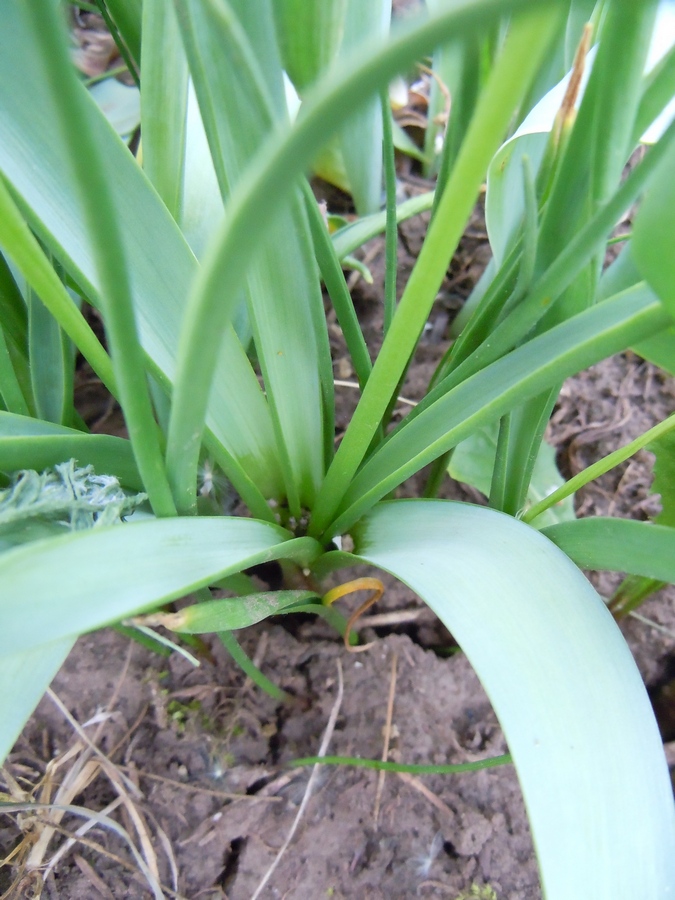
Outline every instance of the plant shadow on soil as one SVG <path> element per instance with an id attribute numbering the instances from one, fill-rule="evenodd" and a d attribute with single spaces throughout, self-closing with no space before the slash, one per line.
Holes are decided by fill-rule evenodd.
<path id="1" fill-rule="evenodd" d="M 248 683 L 215 640 L 197 670 L 178 654 L 163 659 L 109 629 L 80 639 L 52 687 L 78 722 L 85 723 L 98 713 L 100 722 L 84 729 L 116 766 L 139 789 L 132 816 L 124 803 L 112 814 L 138 845 L 143 830 L 167 896 L 243 899 L 251 897 L 289 831 L 305 789 L 310 769 L 286 769 L 288 760 L 316 754 L 336 695 L 338 659 L 344 671 L 344 697 L 328 753 L 380 759 L 394 657 L 397 671 L 389 758 L 408 763 L 457 763 L 498 755 L 507 749 L 490 704 L 464 655 L 454 652 L 451 635 L 406 587 L 387 577 L 387 591 L 377 612 L 406 611 L 399 624 L 365 629 L 364 637 L 376 641 L 369 652 L 351 656 L 323 622 L 289 618 L 261 624 L 239 636 L 266 675 L 295 697 L 283 706 Z M 261 897 L 359 898 L 458 897 L 475 885 L 493 889 L 499 900 L 537 900 L 541 895 L 534 852 L 518 783 L 511 765 L 462 775 L 405 776 L 387 773 L 375 821 L 378 772 L 346 767 L 323 767 L 297 832 Z M 644 431 L 675 409 L 675 382 L 629 352 L 609 360 L 566 382 L 547 435 L 567 476 Z M 95 827 L 73 846 L 45 879 L 42 895 L 49 898 L 152 897 L 125 843 L 107 829 Z M 488 258 L 482 216 L 477 209 L 451 267 L 402 392 L 412 400 L 419 399 L 447 343 L 447 328 Z M 73 754 L 52 776 L 56 784 L 88 751 L 56 706 L 44 698 L 11 754 L 7 769 L 25 791 L 43 781 L 33 798 L 44 797 L 46 768 L 69 751 Z M 575 499 L 578 513 L 646 518 L 659 508 L 650 493 L 652 457 L 645 451 L 590 486 Z M 673 638 L 631 618 L 622 625 L 645 681 L 660 704 L 665 739 L 673 742 Z M 382 241 L 364 248 L 375 282 L 354 285 L 355 302 L 370 348 L 377 349 L 381 336 Z M 102 769 L 91 764 L 91 779 L 69 802 L 99 811 L 116 800 L 120 791 Z M 83 414 L 101 430 L 116 431 L 117 413 L 82 373 Z M 406 279 L 426 228 L 424 215 L 400 226 L 400 285 Z M 658 624 L 675 632 L 674 591 L 670 587 L 647 602 L 640 612 Z M 354 380 L 339 329 L 329 309 L 328 318 L 337 380 Z M 0 850 L 5 856 L 21 840 L 18 817 L 0 819 Z M 338 436 L 346 423 L 359 393 L 347 387 L 337 388 Z M 447 482 L 444 496 L 484 503 L 478 492 Z M 12 888 L 15 898 L 36 895 L 37 877 L 25 875 Z M 620 577 L 592 574 L 597 590 L 608 597 Z M 0 892 L 7 890 L 20 873 L 8 866 L 0 876 Z M 422 483 L 419 477 L 399 490 L 401 496 L 415 495 Z M 56 832 L 43 859 L 47 862 L 65 838 Z M 61 824 L 72 833 L 83 821 L 66 814 Z"/>

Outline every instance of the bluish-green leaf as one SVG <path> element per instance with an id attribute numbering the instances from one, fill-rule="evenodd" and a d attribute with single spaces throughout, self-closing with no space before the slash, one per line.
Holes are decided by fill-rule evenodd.
<path id="1" fill-rule="evenodd" d="M 72 638 L 65 638 L 51 643 L 5 656 L 0 657 L 0 733 L 0 764 L 1 766 L 31 714 L 67 656 L 74 642 Z"/>
<path id="2" fill-rule="evenodd" d="M 305 564 L 316 552 L 317 545 L 309 538 L 294 539 L 281 527 L 250 519 L 218 517 L 187 517 L 145 521 L 77 532 L 27 545 L 0 555 L 0 617 L 3 626 L 0 658 L 88 631 L 165 603 L 248 567 L 281 557 L 300 559 Z"/>
<path id="3" fill-rule="evenodd" d="M 0 471 L 9 473 L 23 469 L 34 469 L 39 471 L 73 458 L 83 466 L 91 464 L 97 473 L 115 475 L 126 487 L 142 491 L 143 486 L 129 441 L 119 437 L 100 434 L 87 434 L 76 430 L 29 417 L 0 412 Z"/>
<path id="4" fill-rule="evenodd" d="M 540 533 L 507 516 L 488 509 L 440 501 L 397 501 L 379 505 L 354 531 L 356 555 L 400 578 L 430 605 L 459 642 L 484 685 L 504 731 L 518 773 L 534 837 L 546 900 L 665 898 L 675 893 L 675 807 L 661 740 L 647 694 L 628 647 L 600 598 L 568 558 Z M 575 522 L 555 527 L 572 530 L 582 523 Z"/>
<path id="5" fill-rule="evenodd" d="M 581 567 L 589 569 L 624 572 L 675 584 L 675 528 L 632 520 L 597 517 L 592 517 L 558 524 L 546 528 L 542 531 Z"/>
<path id="6" fill-rule="evenodd" d="M 301 192 L 297 188 L 290 204 L 274 218 L 272 233 L 256 240 L 258 247 L 255 260 L 247 279 L 247 298 L 257 351 L 275 427 L 278 454 L 283 466 L 289 503 L 294 514 L 299 514 L 300 506 L 310 506 L 323 474 L 323 393 L 332 377 L 317 268 L 308 250 L 311 240 Z M 227 198 L 252 158 L 283 114 L 275 109 L 243 28 L 225 3 L 178 1 L 179 18 L 198 100 L 223 198 Z M 181 456 L 174 457 L 171 442 L 169 461 L 183 473 L 186 468 Z M 238 293 L 225 291 L 232 304 Z M 223 302 L 223 283 L 218 285 L 219 299 Z"/>
<path id="7" fill-rule="evenodd" d="M 48 89 L 41 77 L 36 50 L 19 0 L 10 0 L 0 6 L 0 117 L 3 123 L 3 138 L 0 142 L 0 169 L 20 200 L 21 206 L 41 238 L 92 300 L 97 301 L 99 286 L 73 178 Z M 120 208 L 125 212 L 125 243 L 142 344 L 164 382 L 172 380 L 185 299 L 197 270 L 196 260 L 179 231 L 127 149 L 107 123 L 92 100 L 88 110 L 103 149 L 106 172 Z M 232 481 L 261 517 L 266 507 L 262 495 L 273 497 L 283 493 L 269 412 L 255 375 L 238 340 L 230 330 L 222 338 L 210 396 L 207 426 L 224 449 L 221 459 Z M 22 71 L 23 78 L 16 80 L 16 71 Z"/>

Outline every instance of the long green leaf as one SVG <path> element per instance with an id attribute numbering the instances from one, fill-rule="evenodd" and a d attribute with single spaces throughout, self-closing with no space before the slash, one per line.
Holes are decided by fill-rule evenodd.
<path id="1" fill-rule="evenodd" d="M 340 146 L 351 193 L 358 213 L 362 215 L 375 212 L 381 207 L 382 183 L 382 144 L 383 138 L 382 113 L 378 97 L 373 95 L 366 106 L 354 114 L 340 131 Z M 344 59 L 358 47 L 365 54 L 388 33 L 391 15 L 391 0 L 346 0 L 346 12 L 344 20 L 344 32 L 338 56 Z"/>
<path id="2" fill-rule="evenodd" d="M 444 501 L 396 501 L 378 506 L 355 531 L 355 552 L 362 560 L 392 572 L 428 603 L 455 636 L 481 679 L 501 724 L 518 773 L 534 837 L 544 895 L 550 900 L 668 897 L 675 889 L 675 806 L 660 736 L 644 686 L 624 639 L 596 593 L 567 557 L 542 535 L 511 518 L 492 510 Z"/>
<path id="3" fill-rule="evenodd" d="M 29 321 L 29 354 L 32 391 L 38 417 L 61 424 L 71 424 L 73 415 L 73 393 L 74 357 L 72 347 L 61 330 L 58 323 L 51 315 L 36 294 L 29 287 L 27 294 Z"/>
<path id="4" fill-rule="evenodd" d="M 357 60 L 340 75 L 331 76 L 323 86 L 317 86 L 313 100 L 290 133 L 272 135 L 233 195 L 228 206 L 228 215 L 202 273 L 189 299 L 179 357 L 171 425 L 173 444 L 189 449 L 190 466 L 196 470 L 205 410 L 193 395 L 193 384 L 211 380 L 220 350 L 219 339 L 223 316 L 216 290 L 218 284 L 227 282 L 233 290 L 243 283 L 247 267 L 255 250 L 250 239 L 251 233 L 261 235 L 269 224 L 273 213 L 280 208 L 293 190 L 296 176 L 308 166 L 316 151 L 355 107 L 366 91 L 375 89 L 384 81 L 452 32 L 479 26 L 497 9 L 504 10 L 504 3 L 496 0 L 463 0 L 451 9 L 426 18 L 423 22 L 387 44 L 370 58 Z M 528 6 L 526 0 L 509 0 L 509 8 Z"/>
<path id="5" fill-rule="evenodd" d="M 144 620 L 142 624 L 159 625 L 179 633 L 198 634 L 238 630 L 252 625 L 272 616 L 292 611 L 292 608 L 309 601 L 315 601 L 319 599 L 316 592 L 301 590 L 283 590 L 279 591 L 257 592 L 240 597 L 219 599 L 195 603 L 187 606 L 175 613 L 161 613 L 153 615 Z M 308 609 L 306 604 L 301 610 Z"/>
<path id="6" fill-rule="evenodd" d="M 675 258 L 668 248 L 675 224 L 675 180 L 672 175 L 675 170 L 675 145 L 672 145 L 662 161 L 652 181 L 634 224 L 631 245 L 633 259 L 643 277 L 647 280 L 671 312 L 675 314 Z"/>
<path id="7" fill-rule="evenodd" d="M 373 504 L 395 486 L 475 431 L 500 417 L 527 399 L 560 382 L 566 377 L 612 354 L 625 349 L 632 340 L 656 331 L 669 323 L 669 318 L 649 290 L 643 286 L 624 293 L 584 312 L 534 339 L 445 393 L 440 385 L 430 393 L 367 461 L 352 482 L 340 508 L 338 518 L 330 526 L 330 533 L 335 534 L 347 529 Z"/>
<path id="8" fill-rule="evenodd" d="M 122 438 L 108 435 L 87 434 L 67 427 L 26 416 L 0 412 L 0 471 L 8 473 L 28 468 L 40 471 L 61 462 L 76 459 L 81 466 L 92 465 L 98 475 L 115 475 L 125 486 L 138 491 L 143 490 L 143 484 L 135 462 L 130 442 Z"/>
<path id="9" fill-rule="evenodd" d="M 141 95 L 141 120 L 143 167 L 174 219 L 180 223 L 182 210 L 187 116 L 188 70 L 181 38 L 172 4 L 166 0 L 144 0 L 142 38 L 143 84 Z"/>
<path id="10" fill-rule="evenodd" d="M 126 47 L 135 63 L 139 65 L 141 61 L 141 54 L 142 44 L 141 40 L 142 24 L 142 0 L 97 0 L 99 6 L 106 8 L 108 13 L 112 18 Z"/>
<path id="11" fill-rule="evenodd" d="M 19 269 L 30 288 L 35 291 L 51 315 L 87 360 L 108 390 L 115 396 L 117 391 L 112 365 L 107 353 L 80 311 L 69 295 L 50 262 L 25 222 L 4 183 L 0 179 L 0 243 Z M 18 324 L 13 316 L 8 322 L 13 333 Z"/>
<path id="12" fill-rule="evenodd" d="M 0 144 L 0 169 L 13 188 L 31 225 L 93 302 L 97 301 L 100 288 L 67 153 L 60 136 L 53 102 L 40 71 L 32 36 L 23 17 L 24 4 L 16 0 L 0 4 L 0 119 L 3 128 Z M 142 342 L 164 385 L 174 377 L 176 349 L 185 300 L 197 269 L 196 261 L 180 232 L 126 148 L 111 129 L 92 100 L 87 100 L 89 122 L 96 131 L 111 188 L 125 214 L 124 239 Z M 259 518 L 269 516 L 264 497 L 282 496 L 283 484 L 277 463 L 270 414 L 252 368 L 235 334 L 230 331 L 218 340 L 212 392 L 209 397 L 207 426 L 224 450 L 221 459 L 229 478 Z M 15 77 L 18 70 L 25 72 L 19 81 Z"/>
<path id="13" fill-rule="evenodd" d="M 311 86 L 328 67 L 335 57 L 343 38 L 345 13 L 349 0 L 275 0 L 273 7 L 276 19 L 277 32 L 283 65 L 300 94 Z"/>
<path id="14" fill-rule="evenodd" d="M 0 396 L 5 409 L 12 413 L 23 415 L 30 415 L 30 410 L 15 368 L 15 362 L 12 356 L 2 323 L 0 318 Z"/>
<path id="15" fill-rule="evenodd" d="M 310 506 L 323 475 L 323 384 L 329 379 L 332 392 L 332 372 L 316 265 L 308 251 L 311 240 L 301 192 L 296 189 L 291 203 L 272 222 L 272 233 L 260 238 L 251 233 L 250 240 L 259 244 L 253 267 L 247 278 L 247 298 L 256 346 L 274 422 L 279 457 L 284 465 L 288 499 L 292 513 L 299 516 L 301 506 Z M 283 115 L 273 109 L 246 35 L 233 13 L 224 2 L 179 0 L 177 6 L 193 79 L 223 198 L 227 197 L 258 148 Z M 182 497 L 195 484 L 185 461 L 170 440 L 167 458 L 171 464 L 173 481 Z M 227 291 L 232 309 L 238 293 Z M 223 283 L 218 284 L 218 296 L 223 304 Z"/>
<path id="16" fill-rule="evenodd" d="M 76 532 L 38 542 L 6 552 L 0 556 L 0 608 L 3 625 L 2 657 L 91 630 L 188 594 L 219 579 L 259 563 L 283 557 L 307 560 L 316 554 L 316 543 L 307 538 L 288 540 L 290 534 L 277 526 L 255 520 L 221 517 L 188 518 L 146 521 Z"/>
<path id="17" fill-rule="evenodd" d="M 543 533 L 556 544 L 581 567 L 588 569 L 624 572 L 675 584 L 675 528 L 632 520 L 596 517 L 560 523 L 541 529 Z"/>
<path id="18" fill-rule="evenodd" d="M 74 639 L 65 638 L 48 644 L 0 658 L 0 683 L 2 687 L 0 694 L 0 766 L 3 763 L 25 724 L 70 651 Z"/>
<path id="19" fill-rule="evenodd" d="M 66 45 L 66 34 L 58 13 L 50 4 L 41 9 L 36 6 L 26 7 L 26 20 L 34 35 L 39 65 L 39 72 L 51 91 L 58 126 L 70 159 L 75 186 L 80 196 L 85 223 L 91 243 L 97 273 L 101 283 L 101 297 L 121 404 L 133 449 L 154 512 L 162 517 L 176 513 L 163 460 L 147 382 L 144 357 L 138 335 L 121 225 L 120 211 L 103 167 L 98 136 L 87 115 L 86 97 L 73 73 Z"/>
<path id="20" fill-rule="evenodd" d="M 325 479 L 314 512 L 311 530 L 316 535 L 322 531 L 337 508 L 350 480 L 359 466 L 384 415 L 421 333 L 452 256 L 466 224 L 491 158 L 502 140 L 514 108 L 527 88 L 552 35 L 558 16 L 546 8 L 538 9 L 534 15 L 512 20 L 507 39 L 480 99 L 465 142 L 438 205 L 422 249 L 400 301 L 397 312 L 357 408 Z"/>

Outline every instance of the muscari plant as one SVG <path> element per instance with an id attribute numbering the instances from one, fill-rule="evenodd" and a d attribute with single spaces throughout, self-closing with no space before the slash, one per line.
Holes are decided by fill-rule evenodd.
<path id="1" fill-rule="evenodd" d="M 163 623 L 179 633 L 214 632 L 264 688 L 282 693 L 251 668 L 232 631 L 280 612 L 309 611 L 327 615 L 351 642 L 350 629 L 330 604 L 351 585 L 322 594 L 324 577 L 364 561 L 407 583 L 443 620 L 475 667 L 501 722 L 522 787 L 547 899 L 675 896 L 675 808 L 658 730 L 636 667 L 613 617 L 578 567 L 617 570 L 654 583 L 675 581 L 675 531 L 667 515 L 660 524 L 598 518 L 556 521 L 556 502 L 579 486 L 580 478 L 532 506 L 528 492 L 549 414 L 564 378 L 629 347 L 673 372 L 675 365 L 675 176 L 675 126 L 670 126 L 625 179 L 623 167 L 642 134 L 675 94 L 675 53 L 644 74 L 657 4 L 630 0 L 459 0 L 435 3 L 388 34 L 388 4 L 376 4 L 367 23 L 357 3 L 244 2 L 240 0 L 108 0 L 105 10 L 142 89 L 142 145 L 137 160 L 113 131 L 72 70 L 60 5 L 52 0 L 5 0 L 0 9 L 0 469 L 8 477 L 0 506 L 1 746 L 3 758 L 79 634 L 106 625 Z M 441 157 L 436 194 L 395 207 L 387 84 L 394 76 L 433 54 L 450 66 L 459 106 Z M 488 225 L 495 258 L 423 400 L 394 428 L 388 420 L 400 385 L 486 174 Z M 373 207 L 372 179 L 379 185 L 379 142 L 357 137 L 383 133 L 388 208 L 330 235 L 304 177 L 331 138 L 363 210 Z M 382 229 L 388 234 L 384 341 L 376 359 L 370 359 L 339 261 Z M 130 438 L 90 434 L 73 406 L 75 348 L 121 405 Z M 320 283 L 322 278 L 337 314 L 360 386 L 361 399 L 336 450 L 333 377 Z M 433 499 L 452 458 L 476 440 L 491 442 L 486 507 Z M 426 207 L 434 211 L 419 258 L 396 303 L 395 220 Z M 523 133 L 501 146 L 536 102 L 570 66 L 574 74 L 549 132 Z M 636 201 L 641 203 L 631 236 L 614 265 L 602 272 L 606 245 L 616 221 Z M 253 592 L 244 570 L 269 560 L 279 560 L 289 582 L 280 592 Z M 213 502 L 219 472 L 226 476 L 251 516 L 224 516 Z M 398 485 L 431 464 L 425 499 L 389 500 Z M 295 79 L 304 104 L 291 125 L 284 101 L 283 69 Z M 96 309 L 106 328 L 105 348 L 80 310 L 82 301 Z M 180 612 L 142 616 L 188 594 L 193 602 Z M 589 44 L 597 47 L 582 97 L 579 79 Z M 635 451 L 635 445 L 595 465 L 590 479 Z M 57 487 L 58 503 L 45 512 L 43 489 Z M 241 596 L 214 600 L 217 585 Z M 660 477 L 665 510 L 670 502 L 667 477 Z M 659 444 L 664 473 L 673 456 Z M 668 433 L 668 421 L 641 444 Z M 69 490 L 78 515 L 62 504 Z"/>

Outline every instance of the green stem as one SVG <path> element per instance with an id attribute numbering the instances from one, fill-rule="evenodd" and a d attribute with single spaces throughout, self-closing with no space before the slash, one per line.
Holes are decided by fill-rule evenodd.
<path id="1" fill-rule="evenodd" d="M 286 763 L 291 768 L 295 768 L 319 764 L 324 765 L 337 765 L 359 767 L 383 771 L 402 772 L 413 774 L 455 774 L 480 770 L 505 765 L 513 763 L 510 753 L 495 757 L 471 762 L 456 764 L 432 765 L 399 764 L 399 763 L 354 757 L 332 756 L 299 758 Z"/>
<path id="2" fill-rule="evenodd" d="M 107 70 L 84 80 L 83 84 L 88 88 L 94 85 L 110 78 L 114 78 L 127 72 L 128 70 L 126 64 L 112 69 Z"/>
<path id="3" fill-rule="evenodd" d="M 609 471 L 635 454 L 636 452 L 675 428 L 675 413 L 646 432 L 636 439 L 583 470 L 541 501 L 530 508 L 521 517 L 523 522 L 530 523 L 545 511 L 568 497 L 590 482 Z"/>
<path id="4" fill-rule="evenodd" d="M 257 668 L 240 646 L 233 632 L 229 631 L 218 632 L 218 636 L 226 649 L 237 664 L 255 684 L 275 700 L 286 702 L 292 700 L 292 696 L 273 683 Z"/>
<path id="5" fill-rule="evenodd" d="M 386 228 L 386 210 L 362 218 L 339 229 L 332 237 L 334 247 L 339 259 L 343 260 L 369 240 L 383 233 Z M 431 191 L 405 200 L 396 207 L 396 220 L 398 224 L 429 210 L 433 203 L 435 192 Z"/>

